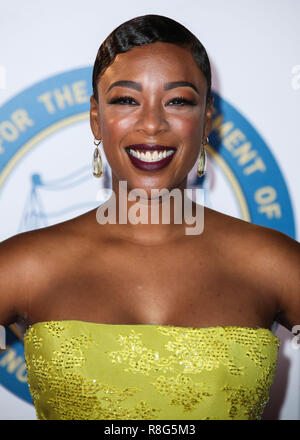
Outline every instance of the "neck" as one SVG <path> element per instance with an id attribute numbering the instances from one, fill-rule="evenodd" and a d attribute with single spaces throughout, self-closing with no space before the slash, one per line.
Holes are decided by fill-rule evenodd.
<path id="1" fill-rule="evenodd" d="M 199 235 L 202 231 L 204 207 L 194 200 L 196 193 L 188 193 L 186 187 L 187 177 L 181 184 L 171 190 L 163 189 L 142 190 L 128 188 L 127 181 L 117 181 L 113 178 L 112 187 L 112 194 L 110 198 L 97 209 L 97 221 L 100 223 L 109 223 L 113 234 L 118 236 L 119 239 L 133 242 L 140 245 L 160 245 L 182 238 L 186 235 Z"/>

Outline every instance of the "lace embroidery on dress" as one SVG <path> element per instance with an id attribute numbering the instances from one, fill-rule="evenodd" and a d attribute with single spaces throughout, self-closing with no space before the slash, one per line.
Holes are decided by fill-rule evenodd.
<path id="1" fill-rule="evenodd" d="M 275 373 L 279 339 L 265 329 L 256 329 L 237 327 L 189 328 L 169 326 L 132 327 L 120 326 L 83 325 L 79 322 L 46 322 L 29 328 L 24 337 L 26 365 L 30 390 L 39 419 L 66 419 L 81 420 L 85 419 L 120 420 L 177 418 L 204 419 L 259 419 L 268 400 L 268 395 Z"/>

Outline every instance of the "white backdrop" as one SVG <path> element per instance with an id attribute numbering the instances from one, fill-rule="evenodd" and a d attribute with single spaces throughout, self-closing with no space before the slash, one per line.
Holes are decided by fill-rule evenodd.
<path id="1" fill-rule="evenodd" d="M 206 47 L 213 69 L 213 89 L 221 98 L 233 106 L 262 137 L 280 169 L 290 197 L 296 230 L 295 239 L 300 240 L 300 176 L 299 169 L 300 151 L 299 128 L 300 102 L 300 36 L 299 32 L 300 4 L 299 0 L 213 0 L 209 2 L 201 0 L 150 1 L 134 0 L 125 3 L 119 0 L 112 3 L 99 1 L 54 0 L 40 2 L 36 0 L 10 0 L 1 4 L 0 17 L 0 104 L 4 106 L 10 99 L 45 79 L 84 67 L 92 66 L 99 46 L 109 33 L 122 22 L 137 16 L 152 13 L 169 16 L 188 27 Z M 86 114 L 81 120 L 75 118 L 66 126 L 55 130 L 38 141 L 22 158 L 2 181 L 0 189 L 0 227 L 1 240 L 18 232 L 28 205 L 28 195 L 33 187 L 32 174 L 36 172 L 47 180 L 35 202 L 40 214 L 46 205 L 48 225 L 73 217 L 96 206 L 97 182 L 84 176 L 91 174 L 90 167 L 93 148 L 93 139 Z M 279 325 L 276 334 L 281 340 L 278 369 L 264 417 L 271 419 L 300 419 L 300 350 L 293 349 L 291 341 L 293 335 Z M 209 196 L 209 204 L 215 209 L 241 218 L 241 211 L 225 169 L 211 156 L 209 165 L 213 171 L 216 186 Z M 0 377 L 0 419 L 35 419 L 33 405 L 24 401 L 9 381 Z M 78 186 L 63 190 L 58 180 L 65 175 L 70 181 L 80 169 L 84 175 Z M 15 374 L 14 368 L 0 358 L 0 374 Z"/>

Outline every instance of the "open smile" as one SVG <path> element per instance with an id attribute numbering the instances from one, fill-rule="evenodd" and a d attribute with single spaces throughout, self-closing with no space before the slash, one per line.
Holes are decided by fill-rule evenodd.
<path id="1" fill-rule="evenodd" d="M 138 144 L 127 146 L 125 149 L 133 165 L 138 168 L 147 171 L 159 170 L 167 166 L 172 160 L 176 152 L 176 148 L 167 146 L 158 145 Z"/>

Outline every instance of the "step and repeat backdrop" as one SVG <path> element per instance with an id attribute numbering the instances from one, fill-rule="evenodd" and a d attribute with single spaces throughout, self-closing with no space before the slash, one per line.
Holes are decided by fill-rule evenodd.
<path id="1" fill-rule="evenodd" d="M 91 76 L 93 64 L 99 45 L 113 29 L 130 18 L 151 13 L 168 16 L 188 27 L 206 47 L 212 65 L 214 104 L 214 123 L 209 145 L 207 173 L 204 179 L 198 180 L 195 167 L 189 174 L 189 186 L 206 188 L 206 205 L 221 212 L 281 231 L 299 241 L 300 235 L 300 140 L 299 136 L 300 100 L 300 35 L 299 31 L 300 3 L 296 0 L 212 0 L 208 2 L 200 0 L 144 1 L 121 2 L 53 0 L 47 2 L 12 0 L 1 3 L 0 30 L 0 241 L 24 231 L 47 226 L 72 218 L 99 205 L 99 189 L 110 187 L 111 171 L 104 156 L 104 178 L 97 180 L 92 175 L 91 161 L 94 148 L 89 122 L 89 98 L 92 92 Z M 11 326 L 6 333 L 7 350 L 0 355 L 0 419 L 36 419 L 27 383 L 22 335 Z M 281 340 L 278 366 L 269 401 L 264 413 L 264 419 L 300 419 L 300 350 L 292 341 L 294 335 L 279 324 L 275 332 Z"/>

